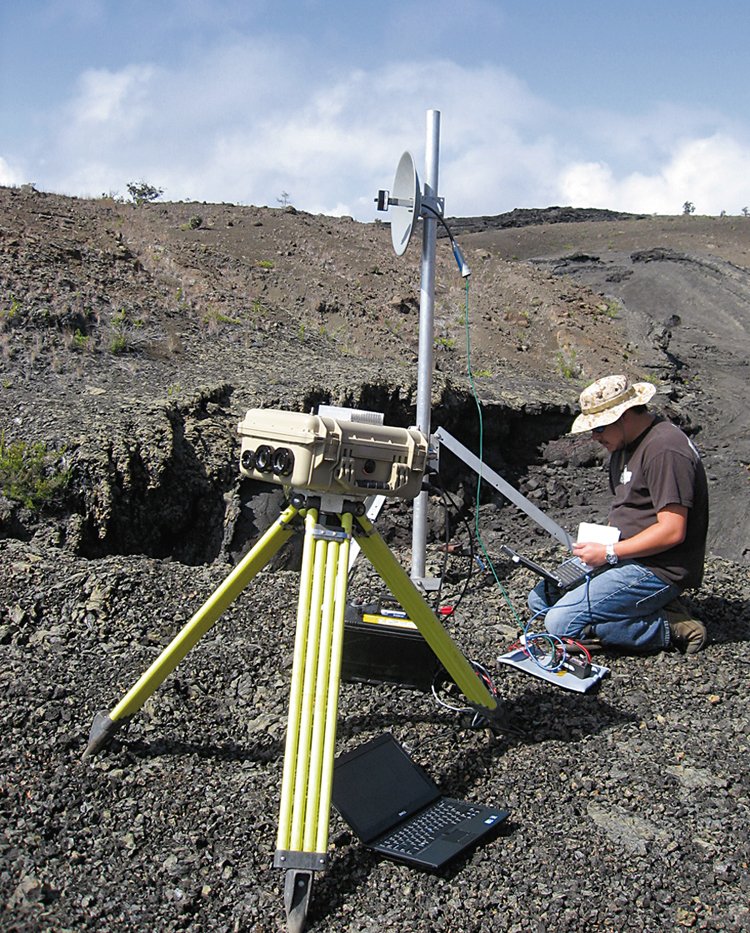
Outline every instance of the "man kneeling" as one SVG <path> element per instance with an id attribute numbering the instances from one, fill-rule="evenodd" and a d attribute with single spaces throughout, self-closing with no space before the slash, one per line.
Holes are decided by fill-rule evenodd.
<path id="1" fill-rule="evenodd" d="M 575 419 L 570 433 L 590 432 L 610 453 L 609 478 L 613 498 L 608 523 L 620 530 L 620 538 L 614 545 L 577 541 L 573 553 L 591 567 L 605 569 L 552 603 L 542 581 L 529 595 L 529 606 L 534 615 L 544 615 L 547 631 L 558 636 L 578 639 L 594 637 L 604 645 L 639 651 L 653 651 L 677 645 L 690 655 L 702 649 L 708 637 L 703 623 L 692 617 L 678 598 L 685 589 L 698 587 L 702 581 L 708 520 L 708 496 L 706 476 L 699 453 L 687 436 L 675 425 L 651 413 L 646 406 L 656 389 L 648 383 L 630 384 L 624 375 L 600 378 L 580 394 L 581 414 Z"/>

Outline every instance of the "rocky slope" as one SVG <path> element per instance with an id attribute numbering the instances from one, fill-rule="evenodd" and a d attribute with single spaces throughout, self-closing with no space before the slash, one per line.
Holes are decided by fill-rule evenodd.
<path id="1" fill-rule="evenodd" d="M 8 188 L 0 190 L 0 335 L 4 442 L 43 443 L 64 454 L 73 479 L 54 535 L 80 553 L 142 552 L 200 560 L 217 555 L 227 537 L 224 498 L 237 494 L 235 426 L 246 409 L 257 405 L 309 409 L 322 401 L 384 411 L 388 423 L 409 424 L 414 418 L 420 275 L 418 246 L 398 260 L 392 253 L 387 227 L 273 209 L 188 203 L 135 205 L 103 200 L 86 201 Z M 690 430 L 704 453 L 714 495 L 710 547 L 720 555 L 744 561 L 749 545 L 744 513 L 750 457 L 744 389 L 747 358 L 749 222 L 744 218 L 622 218 L 591 221 L 586 211 L 573 223 L 570 210 L 511 213 L 460 239 L 473 271 L 466 291 L 446 244 L 440 241 L 436 271 L 434 421 L 477 450 L 479 429 L 473 390 L 482 402 L 487 462 L 520 483 L 539 466 L 541 445 L 564 434 L 582 385 L 606 372 L 623 371 L 658 382 L 660 407 Z M 211 523 L 211 544 L 191 557 L 170 539 L 186 540 L 196 519 Z M 35 519 L 5 502 L 5 525 L 21 536 L 33 534 Z M 576 447 L 564 461 L 588 460 Z M 574 488 L 586 479 L 572 476 L 565 483 Z"/>
<path id="2" fill-rule="evenodd" d="M 237 421 L 253 405 L 307 410 L 322 402 L 380 410 L 392 425 L 414 422 L 420 250 L 393 257 L 387 227 L 279 210 L 195 203 L 135 205 L 0 188 L 0 420 L 4 497 L 0 498 L 0 635 L 3 741 L 0 758 L 2 928 L 10 930 L 283 930 L 282 876 L 272 868 L 298 580 L 291 547 L 251 584 L 104 754 L 81 762 L 93 714 L 116 703 L 222 580 L 279 507 L 268 487 L 239 481 Z M 473 271 L 467 292 L 444 241 L 437 243 L 433 419 L 475 451 L 481 442 L 475 391 L 483 413 L 481 440 L 486 460 L 565 525 L 605 514 L 606 493 L 598 445 L 565 437 L 580 386 L 608 371 L 657 380 L 661 407 L 690 431 L 705 454 L 712 492 L 711 554 L 705 586 L 690 602 L 709 622 L 713 643 L 689 664 L 677 651 L 652 657 L 601 656 L 612 672 L 594 696 L 567 693 L 494 664 L 521 621 L 529 576 L 497 561 L 497 580 L 471 556 L 475 482 L 456 460 L 446 455 L 440 471 L 450 494 L 451 557 L 441 549 L 445 510 L 436 496 L 431 507 L 429 565 L 445 579 L 440 602 L 459 606 L 448 626 L 468 656 L 488 666 L 498 691 L 502 717 L 494 732 L 412 690 L 345 682 L 340 703 L 339 749 L 390 728 L 450 794 L 510 806 L 514 814 L 499 837 L 442 876 L 425 875 L 369 856 L 333 814 L 331 867 L 315 881 L 309 926 L 330 931 L 429 931 L 631 929 L 748 930 L 747 642 L 750 592 L 745 384 L 750 222 L 743 218 L 636 218 L 557 211 L 452 222 Z M 549 538 L 484 489 L 477 526 L 490 556 L 508 542 L 550 561 L 560 555 Z M 408 565 L 408 508 L 389 505 L 378 525 L 398 556 Z M 351 593 L 369 598 L 383 589 L 360 558 Z M 29 469 L 22 484 L 11 486 L 24 454 Z"/>

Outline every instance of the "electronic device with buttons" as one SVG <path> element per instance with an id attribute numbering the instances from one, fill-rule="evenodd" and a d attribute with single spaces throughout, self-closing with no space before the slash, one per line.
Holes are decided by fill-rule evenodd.
<path id="1" fill-rule="evenodd" d="M 250 409 L 237 427 L 241 438 L 240 468 L 242 475 L 254 479 L 283 485 L 293 489 L 362 499 L 374 495 L 410 499 L 420 494 L 428 453 L 428 440 L 417 428 L 403 428 L 374 423 L 370 420 L 352 415 L 347 419 L 275 409 Z"/>

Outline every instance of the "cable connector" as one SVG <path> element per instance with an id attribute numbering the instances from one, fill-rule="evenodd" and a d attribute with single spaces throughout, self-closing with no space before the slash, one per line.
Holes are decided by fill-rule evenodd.
<path id="1" fill-rule="evenodd" d="M 466 278 L 471 275 L 471 271 L 456 240 L 451 239 L 452 250 L 461 275 L 462 277 Z"/>

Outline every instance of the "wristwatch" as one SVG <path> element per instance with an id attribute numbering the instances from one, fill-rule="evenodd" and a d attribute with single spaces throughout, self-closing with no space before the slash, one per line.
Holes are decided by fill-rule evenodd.
<path id="1" fill-rule="evenodd" d="M 619 559 L 614 549 L 614 545 L 615 544 L 611 543 L 606 545 L 606 561 L 611 565 L 615 565 L 618 563 Z"/>

